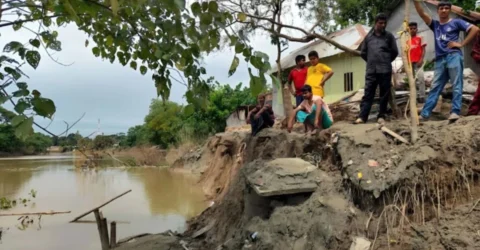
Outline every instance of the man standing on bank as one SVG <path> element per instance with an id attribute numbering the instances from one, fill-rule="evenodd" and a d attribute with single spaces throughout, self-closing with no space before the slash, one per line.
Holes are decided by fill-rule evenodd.
<path id="1" fill-rule="evenodd" d="M 451 19 L 449 15 L 451 11 L 452 4 L 448 1 L 443 0 L 438 3 L 437 10 L 439 20 L 432 19 L 424 10 L 421 3 L 424 0 L 414 0 L 414 4 L 417 12 L 434 33 L 435 45 L 435 67 L 434 78 L 431 90 L 428 96 L 420 116 L 420 120 L 427 120 L 430 116 L 432 111 L 436 105 L 440 94 L 449 80 L 453 87 L 453 92 L 452 107 L 449 120 L 453 121 L 458 119 L 460 114 L 462 103 L 463 77 L 463 57 L 461 48 L 471 42 L 476 36 L 479 28 L 461 19 Z M 469 32 L 463 42 L 459 42 L 460 35 L 460 31 Z"/>
<path id="2" fill-rule="evenodd" d="M 391 64 L 398 55 L 398 50 L 395 38 L 391 33 L 385 30 L 387 22 L 387 16 L 381 13 L 376 16 L 374 29 L 367 34 L 361 48 L 361 56 L 366 62 L 365 91 L 360 106 L 360 114 L 358 118 L 354 123 L 358 124 L 367 122 L 368 118 L 374 99 L 377 86 L 380 88 L 380 107 L 377 119 L 378 123 L 384 123 L 391 89 L 392 66 Z"/>

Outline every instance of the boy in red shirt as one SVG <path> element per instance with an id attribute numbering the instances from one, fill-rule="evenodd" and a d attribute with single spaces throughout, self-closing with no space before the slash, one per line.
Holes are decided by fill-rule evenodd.
<path id="1" fill-rule="evenodd" d="M 296 67 L 292 69 L 289 75 L 287 84 L 285 88 L 290 90 L 291 94 L 295 96 L 296 100 L 296 104 L 297 108 L 304 100 L 303 95 L 302 88 L 305 84 L 305 83 L 307 76 L 308 69 L 309 68 L 305 67 L 305 63 L 306 57 L 303 55 L 299 55 L 295 57 Z M 294 89 L 292 86 L 292 80 L 293 81 Z"/>
<path id="2" fill-rule="evenodd" d="M 427 44 L 423 43 L 422 37 L 418 36 L 417 35 L 418 26 L 416 22 L 410 22 L 409 27 L 411 36 L 410 45 L 410 59 L 412 64 L 412 68 L 414 76 L 416 76 L 416 83 L 418 90 L 418 99 L 419 103 L 425 103 L 425 84 L 422 66 L 425 54 L 425 48 Z"/>

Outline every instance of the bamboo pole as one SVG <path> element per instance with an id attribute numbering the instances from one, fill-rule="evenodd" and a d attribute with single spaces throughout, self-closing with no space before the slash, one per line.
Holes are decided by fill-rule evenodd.
<path id="1" fill-rule="evenodd" d="M 129 190 L 117 196 L 102 204 L 101 205 L 94 208 L 84 213 L 73 219 L 70 223 L 75 222 L 80 219 L 93 212 L 96 210 L 97 210 L 110 203 L 115 200 L 132 191 L 133 190 Z"/>
<path id="2" fill-rule="evenodd" d="M 112 249 L 116 247 L 116 222 L 114 221 L 112 221 L 110 225 L 110 248 Z"/>
<path id="3" fill-rule="evenodd" d="M 0 216 L 21 216 L 38 215 L 47 215 L 64 214 L 71 213 L 71 211 L 52 211 L 50 212 L 43 212 L 25 213 L 18 213 L 4 214 L 0 214 Z"/>
<path id="4" fill-rule="evenodd" d="M 101 242 L 102 250 L 109 250 L 110 248 L 108 236 L 108 228 L 106 228 L 107 223 L 105 218 L 103 218 L 103 216 L 101 212 L 97 209 L 92 212 L 94 212 L 97 224 L 97 227 L 99 234 Z"/>
<path id="5" fill-rule="evenodd" d="M 403 29 L 400 33 L 400 40 L 401 46 L 402 58 L 404 69 L 408 77 L 410 93 L 410 97 L 409 102 L 410 106 L 411 130 L 411 140 L 413 145 L 417 141 L 418 137 L 418 127 L 419 119 L 417 110 L 415 77 L 413 75 L 411 62 L 409 57 L 410 51 L 410 43 L 411 35 L 410 37 L 408 22 L 409 24 L 410 4 L 410 0 L 405 0 L 405 16 L 403 25 Z"/>

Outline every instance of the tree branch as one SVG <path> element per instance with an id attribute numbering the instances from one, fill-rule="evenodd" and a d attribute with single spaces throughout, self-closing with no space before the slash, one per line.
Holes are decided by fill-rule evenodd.
<path id="1" fill-rule="evenodd" d="M 30 22 L 42 20 L 46 18 L 54 18 L 62 16 L 63 15 L 57 14 L 56 15 L 48 16 L 40 18 L 33 18 L 29 19 L 19 20 L 12 22 L 11 22 L 0 24 L 0 28 L 8 26 L 10 26 L 18 24 L 22 24 L 26 22 Z"/>
<path id="2" fill-rule="evenodd" d="M 314 39 L 308 39 L 313 36 L 313 37 L 324 41 L 329 43 L 335 47 L 344 51 L 360 57 L 360 52 L 347 47 L 342 45 L 328 37 L 315 33 L 309 32 L 299 27 L 279 23 L 274 20 L 270 18 L 261 17 L 247 14 L 245 14 L 249 17 L 255 19 L 267 21 L 273 24 L 281 26 L 282 28 L 286 28 L 296 30 L 301 32 L 307 35 L 303 38 L 294 38 L 290 36 L 279 33 L 271 29 L 267 29 L 263 26 L 259 26 L 271 33 L 278 36 L 290 40 L 288 41 L 303 42 L 308 42 Z"/>

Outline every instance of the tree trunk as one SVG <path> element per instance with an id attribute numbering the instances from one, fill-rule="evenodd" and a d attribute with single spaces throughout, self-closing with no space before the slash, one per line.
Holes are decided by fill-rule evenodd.
<path id="1" fill-rule="evenodd" d="M 293 109 L 292 104 L 290 93 L 290 91 L 285 89 L 285 85 L 282 80 L 281 56 L 282 51 L 281 47 L 280 38 L 281 37 L 278 37 L 277 46 L 277 58 L 276 60 L 278 72 L 277 70 L 277 77 L 281 83 L 281 91 L 278 92 L 282 94 L 282 96 L 284 111 L 285 118 L 288 118 L 291 113 Z M 279 0 L 278 3 L 278 8 L 276 14 L 275 16 L 274 14 L 274 19 L 276 18 L 276 23 L 281 23 L 281 19 L 283 0 Z M 281 32 L 282 26 L 277 24 L 276 31 L 279 35 Z"/>
<path id="2" fill-rule="evenodd" d="M 405 8 L 405 17 L 403 25 L 403 30 L 401 36 L 401 47 L 402 59 L 405 71 L 408 77 L 410 92 L 409 102 L 410 106 L 411 130 L 411 137 L 412 143 L 416 142 L 418 138 L 418 126 L 419 120 L 417 108 L 416 97 L 417 96 L 416 91 L 415 78 L 413 74 L 412 68 L 409 56 L 410 48 L 410 44 L 409 42 L 411 38 L 408 25 L 409 21 L 409 16 L 410 10 L 409 8 L 410 4 L 410 0 L 405 0 L 406 7 Z"/>

